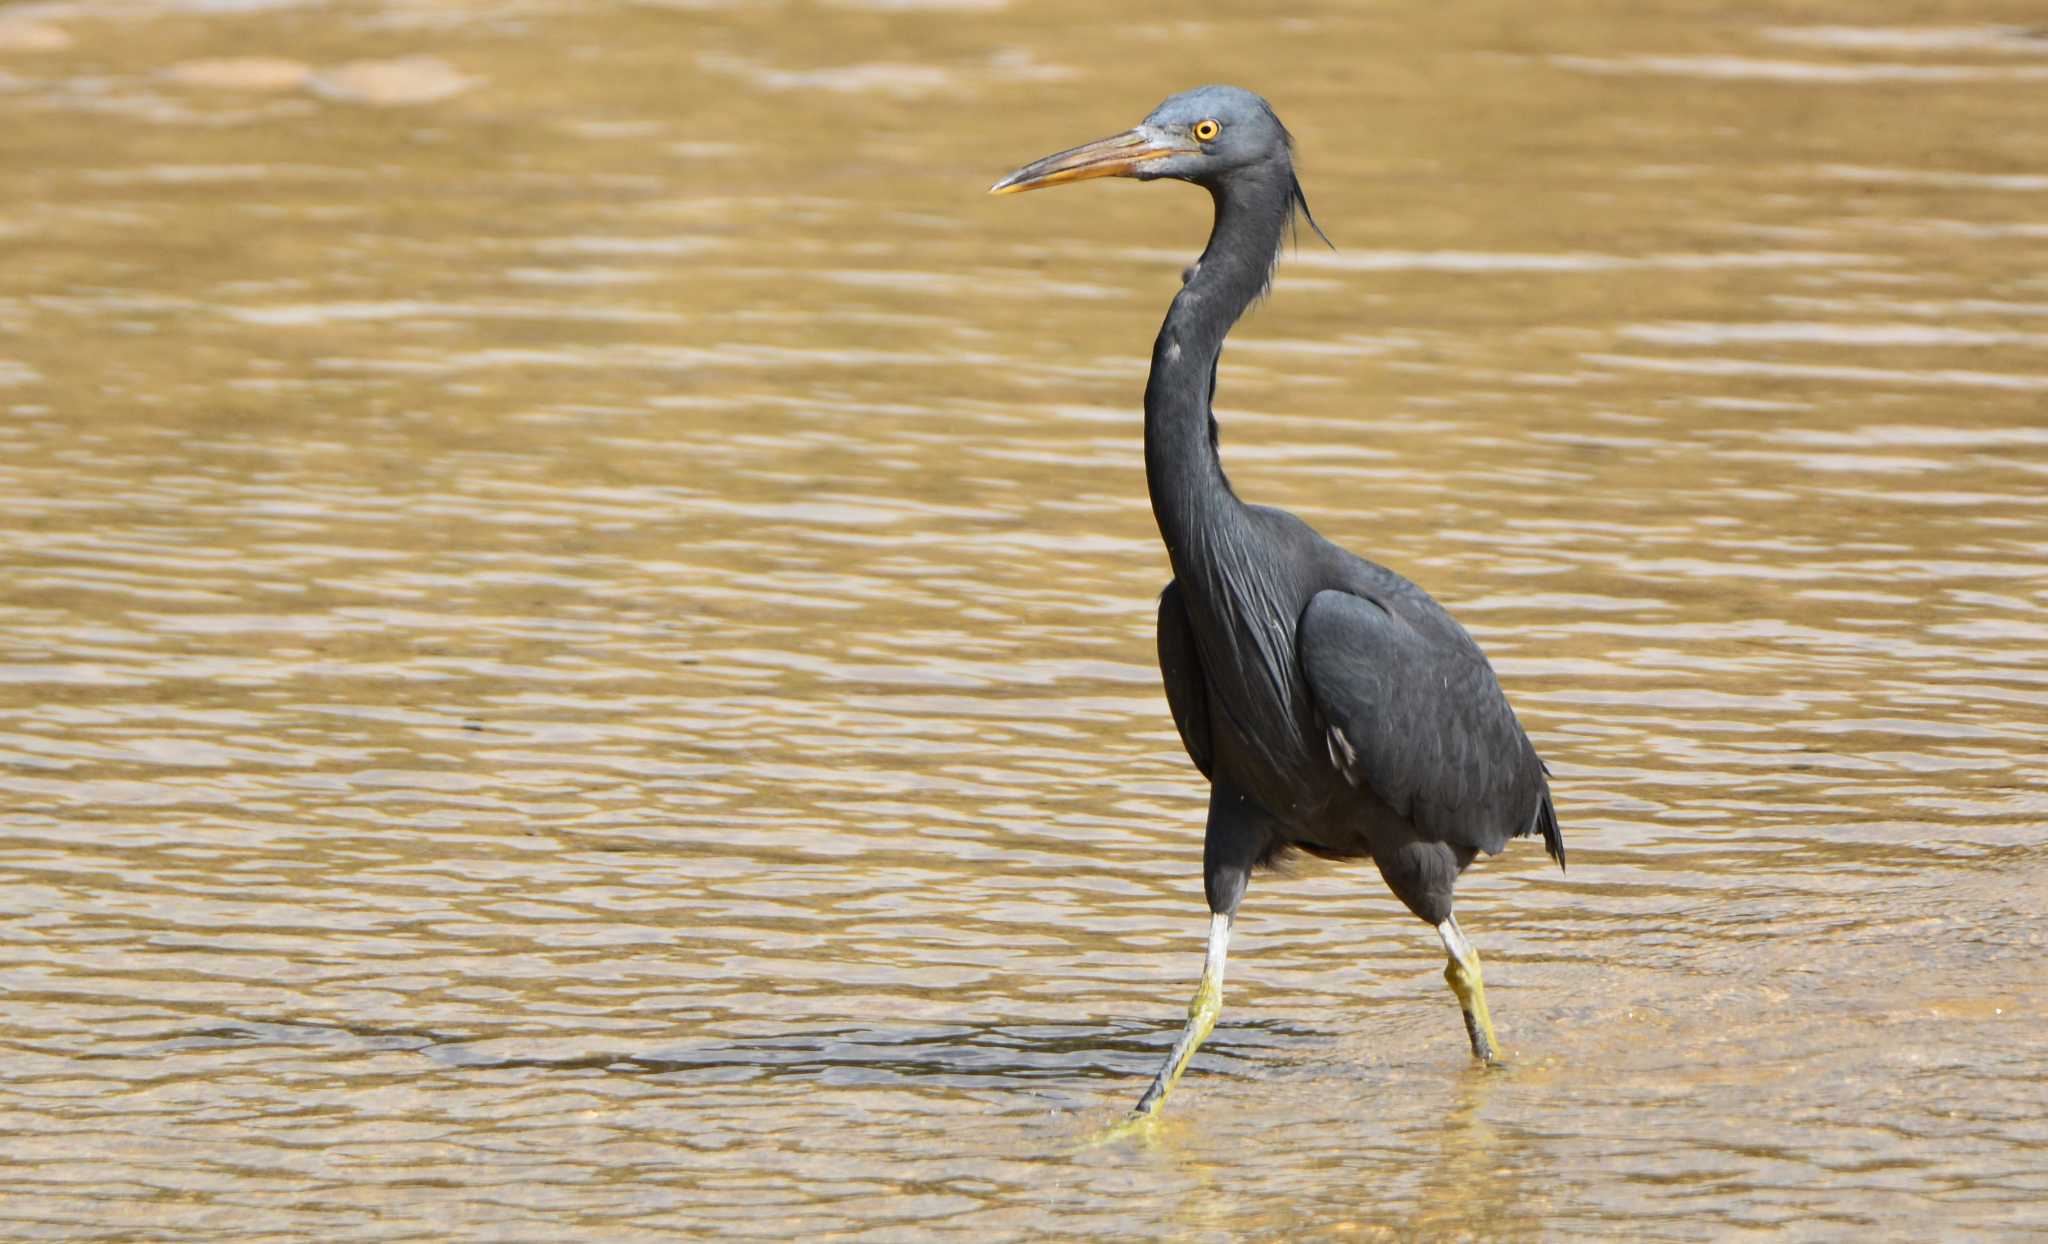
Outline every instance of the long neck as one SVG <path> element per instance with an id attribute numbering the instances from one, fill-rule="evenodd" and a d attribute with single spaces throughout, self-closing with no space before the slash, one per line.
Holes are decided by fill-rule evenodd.
<path id="1" fill-rule="evenodd" d="M 1170 308 L 1156 340 L 1145 400 L 1145 451 L 1148 485 L 1154 513 L 1178 575 L 1221 526 L 1234 521 L 1243 510 L 1221 469 L 1210 406 L 1216 366 L 1225 336 L 1247 307 L 1265 289 L 1292 209 L 1292 171 L 1282 162 L 1271 168 L 1248 169 L 1212 191 L 1217 212 L 1208 245 Z"/>

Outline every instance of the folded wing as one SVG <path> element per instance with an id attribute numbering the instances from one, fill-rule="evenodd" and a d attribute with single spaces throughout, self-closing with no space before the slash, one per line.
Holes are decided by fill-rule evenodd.
<path id="1" fill-rule="evenodd" d="M 1318 592 L 1300 616 L 1297 639 L 1304 676 L 1325 733 L 1331 759 L 1352 786 L 1368 790 L 1431 839 L 1490 853 L 1500 851 L 1511 837 L 1541 832 L 1549 853 L 1563 865 L 1564 850 L 1543 767 L 1483 655 L 1461 632 L 1425 632 L 1382 603 L 1347 592 Z"/>

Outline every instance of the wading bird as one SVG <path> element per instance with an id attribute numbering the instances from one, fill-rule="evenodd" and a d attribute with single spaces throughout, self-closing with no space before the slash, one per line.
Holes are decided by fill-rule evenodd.
<path id="1" fill-rule="evenodd" d="M 1140 1122 L 1154 1117 L 1220 1014 L 1225 959 L 1232 925 L 1252 871 L 1297 848 L 1329 859 L 1373 858 L 1394 895 L 1438 931 L 1449 958 L 1445 976 L 1459 1000 L 1473 1054 L 1490 1063 L 1498 1057 L 1477 954 L 1453 917 L 1453 883 L 1479 852 L 1497 853 L 1511 837 L 1540 833 L 1551 857 L 1564 864 L 1564 849 L 1543 766 L 1474 640 L 1446 610 L 1410 580 L 1335 546 L 1290 513 L 1240 502 L 1222 471 L 1211 403 L 1223 339 L 1250 303 L 1266 290 L 1296 210 L 1318 231 L 1292 167 L 1292 140 L 1265 100 L 1239 88 L 1209 85 L 1168 98 L 1134 129 L 1029 163 L 990 187 L 1000 195 L 1107 176 L 1189 181 L 1210 191 L 1216 212 L 1209 242 L 1174 298 L 1155 342 L 1144 402 L 1144 450 L 1150 501 L 1175 574 L 1159 599 L 1157 645 L 1168 704 L 1187 752 L 1211 785 L 1202 870 L 1211 920 L 1205 967 L 1183 1031 L 1130 1117 Z"/>

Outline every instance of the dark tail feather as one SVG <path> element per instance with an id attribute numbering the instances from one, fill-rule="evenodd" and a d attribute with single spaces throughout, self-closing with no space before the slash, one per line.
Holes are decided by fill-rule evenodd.
<path id="1" fill-rule="evenodd" d="M 1559 864 L 1561 871 L 1566 867 L 1566 853 L 1561 831 L 1550 794 L 1546 788 L 1536 815 L 1536 826 L 1542 835 L 1547 853 Z"/>

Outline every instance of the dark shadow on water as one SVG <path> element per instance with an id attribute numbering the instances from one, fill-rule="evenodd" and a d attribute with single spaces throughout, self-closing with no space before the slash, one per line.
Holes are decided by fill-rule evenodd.
<path id="1" fill-rule="evenodd" d="M 268 1047 L 285 1048 L 329 1049 L 353 1055 L 430 1049 L 447 1042 L 462 1040 L 459 1035 L 428 1030 L 252 1018 L 230 1020 L 129 1048 L 79 1051 L 72 1056 L 84 1060 L 118 1060 L 165 1057 L 204 1051 Z"/>
<path id="2" fill-rule="evenodd" d="M 755 1079 L 807 1079 L 860 1087 L 925 1082 L 963 1088 L 1023 1087 L 1034 1083 L 1105 1080 L 1137 1082 L 1155 1071 L 1179 1031 L 1178 1026 L 961 1025 L 813 1030 L 747 1040 L 690 1042 L 646 1052 L 602 1051 L 555 1056 L 502 1053 L 502 1047 L 486 1051 L 457 1040 L 421 1048 L 427 1058 L 451 1067 L 593 1070 L 731 1082 Z M 1274 1062 L 1273 1052 L 1324 1038 L 1325 1033 L 1268 1023 L 1221 1029 L 1203 1046 L 1204 1075 L 1236 1076 L 1263 1062 Z"/>
<path id="3" fill-rule="evenodd" d="M 810 1029 L 744 1040 L 689 1040 L 653 1049 L 593 1049 L 571 1037 L 561 1041 L 573 1050 L 549 1055 L 549 1037 L 251 1018 L 219 1021 L 129 1048 L 82 1052 L 78 1058 L 119 1060 L 168 1058 L 207 1051 L 256 1048 L 297 1049 L 327 1061 L 411 1051 L 446 1069 L 597 1071 L 727 1083 L 772 1079 L 812 1080 L 855 1087 L 916 1083 L 982 1089 L 1093 1081 L 1140 1082 L 1156 1070 L 1179 1031 L 1179 1024 L 968 1024 Z M 1279 1023 L 1247 1023 L 1220 1027 L 1202 1048 L 1202 1075 L 1236 1078 L 1297 1061 L 1300 1051 L 1331 1039 L 1325 1031 Z"/>

